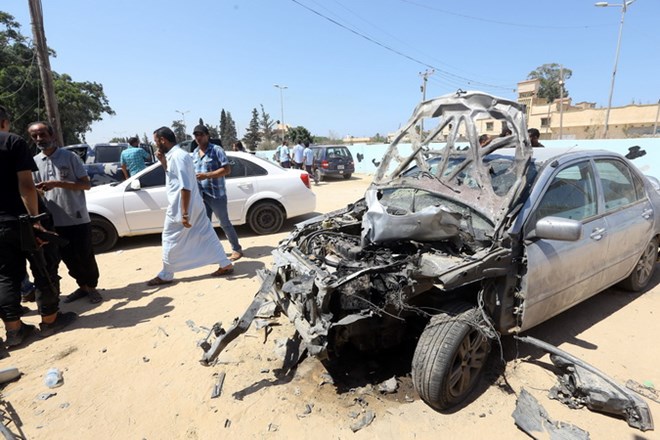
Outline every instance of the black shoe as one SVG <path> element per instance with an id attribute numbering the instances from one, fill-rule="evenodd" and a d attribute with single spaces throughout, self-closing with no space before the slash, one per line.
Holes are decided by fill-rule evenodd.
<path id="1" fill-rule="evenodd" d="M 45 323 L 43 322 L 39 324 L 40 328 L 40 335 L 43 337 L 47 337 L 61 330 L 73 322 L 78 318 L 77 314 L 73 312 L 58 312 L 58 313 L 55 319 L 52 323 Z"/>
<path id="2" fill-rule="evenodd" d="M 99 303 L 103 301 L 103 299 L 98 291 L 99 290 L 93 289 L 89 291 L 88 290 L 87 295 L 90 303 L 95 304 Z"/>
<path id="3" fill-rule="evenodd" d="M 65 303 L 70 303 L 77 300 L 82 298 L 88 295 L 88 293 L 84 290 L 82 288 L 79 288 L 61 300 Z"/>
<path id="4" fill-rule="evenodd" d="M 6 337 L 5 344 L 7 348 L 17 346 L 24 342 L 24 340 L 34 333 L 36 327 L 32 325 L 21 323 L 21 327 L 15 330 L 8 330 L 6 333 Z"/>

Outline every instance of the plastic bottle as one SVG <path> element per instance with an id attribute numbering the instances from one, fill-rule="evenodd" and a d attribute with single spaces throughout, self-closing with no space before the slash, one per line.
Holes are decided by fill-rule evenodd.
<path id="1" fill-rule="evenodd" d="M 47 371 L 44 377 L 44 383 L 50 388 L 55 388 L 61 386 L 63 383 L 63 379 L 62 374 L 60 370 L 56 368 L 52 368 Z"/>

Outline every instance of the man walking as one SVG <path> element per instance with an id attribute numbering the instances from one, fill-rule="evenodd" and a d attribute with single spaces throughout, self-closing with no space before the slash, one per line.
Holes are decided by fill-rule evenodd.
<path id="1" fill-rule="evenodd" d="M 122 171 L 126 180 L 128 177 L 136 174 L 146 167 L 146 161 L 150 160 L 149 153 L 139 146 L 139 139 L 136 137 L 131 137 L 128 141 L 130 146 L 121 152 L 120 160 Z"/>
<path id="2" fill-rule="evenodd" d="M 303 169 L 303 156 L 304 148 L 302 144 L 302 142 L 298 142 L 293 148 L 293 167 L 297 169 Z"/>
<path id="3" fill-rule="evenodd" d="M 232 261 L 236 261 L 244 255 L 235 230 L 230 220 L 228 213 L 225 177 L 231 173 L 231 168 L 226 155 L 222 147 L 209 143 L 209 131 L 205 125 L 201 124 L 194 128 L 193 133 L 197 146 L 192 155 L 197 179 L 208 217 L 212 222 L 212 214 L 216 215 L 232 249 L 232 254 L 228 257 Z"/>
<path id="4" fill-rule="evenodd" d="M 310 176 L 314 179 L 316 185 L 318 183 L 317 178 L 315 174 L 313 169 L 314 161 L 314 155 L 313 151 L 310 147 L 308 141 L 304 142 L 305 147 L 303 151 L 303 157 L 305 169 Z"/>
<path id="5" fill-rule="evenodd" d="M 31 123 L 28 127 L 28 134 L 41 152 L 34 158 L 38 169 L 34 174 L 38 190 L 43 192 L 47 208 L 52 215 L 56 233 L 68 240 L 68 244 L 60 248 L 60 257 L 67 267 L 69 274 L 80 287 L 64 299 L 65 304 L 86 296 L 92 304 L 101 302 L 102 298 L 96 288 L 98 283 L 99 273 L 92 245 L 91 221 L 87 210 L 85 192 L 91 188 L 90 180 L 79 156 L 70 151 L 59 148 L 55 142 L 54 130 L 49 123 L 40 121 Z"/>
<path id="6" fill-rule="evenodd" d="M 0 185 L 3 189 L 0 193 L 0 317 L 4 323 L 6 331 L 6 347 L 14 347 L 19 345 L 35 331 L 35 326 L 21 322 L 20 285 L 26 274 L 26 259 L 22 249 L 19 228 L 18 216 L 25 214 L 36 216 L 38 212 L 37 192 L 32 177 L 32 172 L 36 167 L 26 143 L 20 136 L 8 133 L 10 122 L 7 110 L 0 105 Z M 77 315 L 71 312 L 58 313 L 58 297 L 48 297 L 48 292 L 42 292 L 36 298 L 42 320 L 40 325 L 43 335 L 47 336 L 63 328 L 76 319 Z M 37 222 L 34 228 L 43 229 Z"/>
<path id="7" fill-rule="evenodd" d="M 280 165 L 284 168 L 291 168 L 290 156 L 290 152 L 287 141 L 283 141 L 281 145 L 277 148 L 276 152 Z"/>
<path id="8" fill-rule="evenodd" d="M 221 276 L 233 273 L 234 268 L 227 256 L 207 216 L 203 201 L 196 181 L 192 156 L 177 146 L 174 132 L 169 127 L 161 127 L 154 132 L 154 142 L 158 149 L 157 157 L 165 170 L 168 204 L 162 236 L 162 254 L 163 268 L 157 276 L 147 282 L 148 286 L 157 286 L 172 283 L 175 272 L 191 269 L 217 263 L 220 267 L 210 275 Z"/>

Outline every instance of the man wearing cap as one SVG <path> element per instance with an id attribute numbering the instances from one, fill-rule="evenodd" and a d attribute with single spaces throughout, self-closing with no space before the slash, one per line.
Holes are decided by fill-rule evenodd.
<path id="1" fill-rule="evenodd" d="M 234 267 L 228 258 L 205 212 L 204 204 L 196 182 L 193 161 L 191 155 L 176 145 L 176 137 L 169 127 L 162 127 L 154 131 L 154 143 L 158 149 L 157 156 L 165 171 L 168 204 L 162 236 L 162 254 L 163 268 L 157 276 L 147 282 L 147 286 L 158 286 L 172 283 L 175 272 L 187 270 L 217 263 L 219 268 L 210 276 L 222 276 L 230 274 L 234 271 Z"/>
<path id="2" fill-rule="evenodd" d="M 230 260 L 235 261 L 241 258 L 243 254 L 236 232 L 228 216 L 227 199 L 225 181 L 225 176 L 231 174 L 231 168 L 226 155 L 222 147 L 209 142 L 209 131 L 205 125 L 199 124 L 194 128 L 193 133 L 197 146 L 192 153 L 196 176 L 203 199 L 208 217 L 212 221 L 212 214 L 216 215 L 232 249 L 232 253 L 229 257 Z"/>

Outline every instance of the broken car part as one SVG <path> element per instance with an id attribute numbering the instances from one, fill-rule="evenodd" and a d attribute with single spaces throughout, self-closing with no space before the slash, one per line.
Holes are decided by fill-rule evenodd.
<path id="1" fill-rule="evenodd" d="M 585 406 L 591 410 L 610 414 L 624 418 L 630 426 L 645 431 L 654 429 L 652 415 L 646 402 L 599 370 L 583 361 L 556 347 L 535 338 L 527 336 L 515 338 L 521 341 L 533 345 L 549 353 L 551 361 L 564 373 L 558 377 L 560 384 L 551 390 L 550 397 L 560 401 L 572 408 L 578 408 Z"/>

